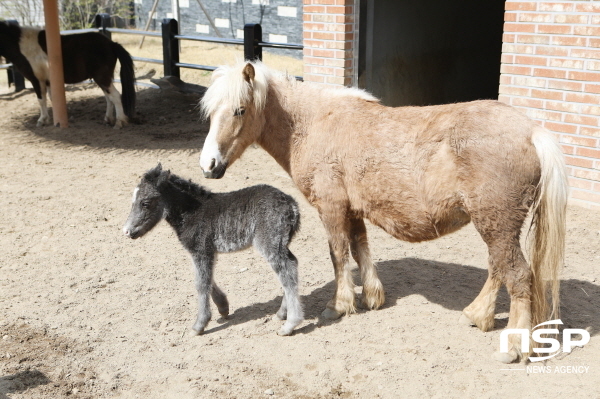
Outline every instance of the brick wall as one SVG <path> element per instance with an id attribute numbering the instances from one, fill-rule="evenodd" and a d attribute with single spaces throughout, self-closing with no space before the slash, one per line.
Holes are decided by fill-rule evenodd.
<path id="1" fill-rule="evenodd" d="M 358 3 L 353 0 L 304 0 L 303 11 L 304 80 L 318 83 L 349 86 L 354 84 L 356 63 L 355 58 L 356 54 L 353 50 L 355 46 L 355 13 Z"/>
<path id="2" fill-rule="evenodd" d="M 506 0 L 499 100 L 521 109 L 544 126 L 557 134 L 567 161 L 572 201 L 584 206 L 600 210 L 600 1 L 522 1 Z"/>

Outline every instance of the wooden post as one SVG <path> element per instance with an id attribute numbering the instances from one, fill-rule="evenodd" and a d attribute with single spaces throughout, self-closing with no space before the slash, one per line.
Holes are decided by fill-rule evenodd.
<path id="1" fill-rule="evenodd" d="M 246 24 L 244 27 L 244 58 L 249 61 L 262 60 L 262 48 L 259 44 L 262 40 L 262 28 L 260 24 Z"/>
<path id="2" fill-rule="evenodd" d="M 68 127 L 68 120 L 64 82 L 64 74 L 58 10 L 57 0 L 43 0 L 44 9 L 46 37 L 50 78 L 50 85 L 52 96 L 52 107 L 53 119 L 55 126 L 64 128 Z"/>
<path id="3" fill-rule="evenodd" d="M 162 36 L 163 54 L 164 76 L 173 76 L 180 77 L 180 68 L 174 64 L 179 63 L 178 39 L 174 38 L 178 31 L 178 23 L 175 19 L 166 18 L 162 20 Z"/>

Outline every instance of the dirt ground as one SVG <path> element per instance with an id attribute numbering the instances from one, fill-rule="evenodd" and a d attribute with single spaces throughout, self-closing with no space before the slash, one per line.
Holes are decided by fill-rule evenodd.
<path id="1" fill-rule="evenodd" d="M 402 243 L 369 225 L 371 249 L 387 292 L 383 310 L 362 311 L 336 321 L 323 320 L 319 315 L 334 292 L 333 275 L 325 233 L 315 210 L 304 199 L 281 168 L 260 148 L 250 148 L 221 180 L 204 180 L 197 161 L 209 125 L 199 120 L 196 97 L 173 92 L 145 89 L 138 91 L 139 122 L 119 131 L 102 124 L 106 104 L 99 88 L 87 84 L 70 87 L 67 94 L 71 128 L 36 127 L 38 104 L 31 90 L 17 94 L 7 90 L 0 92 L 0 247 L 0 398 L 393 398 L 600 397 L 600 349 L 597 335 L 600 330 L 600 213 L 573 206 L 569 207 L 566 267 L 562 276 L 562 320 L 568 327 L 588 329 L 593 337 L 587 345 L 556 357 L 534 370 L 531 364 L 501 365 L 490 358 L 499 347 L 500 329 L 507 324 L 508 299 L 504 291 L 499 299 L 496 329 L 486 333 L 458 323 L 462 309 L 474 299 L 486 279 L 487 250 L 472 225 L 439 240 L 418 244 Z M 215 191 L 227 191 L 261 183 L 271 184 L 294 196 L 301 205 L 302 227 L 291 247 L 300 262 L 300 292 L 307 318 L 290 338 L 276 335 L 281 322 L 270 320 L 281 302 L 281 288 L 267 263 L 253 250 L 219 256 L 215 279 L 230 298 L 231 318 L 221 320 L 213 304 L 213 318 L 203 336 L 188 336 L 197 309 L 190 259 L 167 224 L 162 223 L 146 237 L 135 241 L 124 238 L 121 230 L 130 209 L 131 193 L 142 173 L 160 162 L 179 176 L 189 177 Z"/>

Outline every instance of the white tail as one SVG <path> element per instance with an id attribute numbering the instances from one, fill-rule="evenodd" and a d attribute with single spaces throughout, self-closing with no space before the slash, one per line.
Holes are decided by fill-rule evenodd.
<path id="1" fill-rule="evenodd" d="M 541 175 L 533 208 L 533 214 L 530 251 L 530 262 L 532 273 L 532 325 L 536 325 L 551 319 L 558 319 L 560 303 L 559 298 L 559 274 L 563 266 L 566 228 L 566 209 L 568 194 L 568 181 L 564 158 L 559 145 L 551 133 L 542 127 L 537 127 L 532 136 L 532 142 L 536 149 L 541 168 Z M 552 295 L 551 308 L 549 308 L 548 292 Z"/>

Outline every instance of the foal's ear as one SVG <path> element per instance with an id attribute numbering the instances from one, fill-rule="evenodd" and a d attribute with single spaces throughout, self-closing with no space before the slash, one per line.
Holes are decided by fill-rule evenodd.
<path id="1" fill-rule="evenodd" d="M 244 78 L 248 83 L 252 83 L 254 79 L 255 75 L 255 70 L 252 64 L 251 63 L 247 63 L 244 68 L 242 72 Z"/>
<path id="2" fill-rule="evenodd" d="M 162 171 L 158 177 L 156 186 L 159 188 L 167 183 L 169 179 L 171 174 L 170 170 L 166 170 L 168 171 Z"/>

